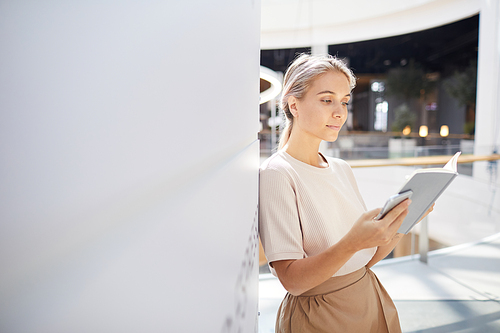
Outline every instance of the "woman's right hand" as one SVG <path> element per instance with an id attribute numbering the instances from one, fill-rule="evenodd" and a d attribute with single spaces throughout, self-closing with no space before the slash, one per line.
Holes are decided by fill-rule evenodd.
<path id="1" fill-rule="evenodd" d="M 407 199 L 395 207 L 380 220 L 373 220 L 381 210 L 381 208 L 374 209 L 363 214 L 360 217 L 355 223 L 347 235 L 346 235 L 352 245 L 356 247 L 358 251 L 363 249 L 387 245 L 392 241 L 403 221 L 408 213 L 408 207 L 412 200 Z"/>

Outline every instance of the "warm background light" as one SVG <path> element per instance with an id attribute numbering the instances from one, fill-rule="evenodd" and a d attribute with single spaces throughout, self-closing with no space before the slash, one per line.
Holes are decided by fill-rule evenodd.
<path id="1" fill-rule="evenodd" d="M 411 132 L 411 128 L 409 125 L 405 127 L 402 132 L 404 136 L 405 135 L 409 135 Z"/>
<path id="2" fill-rule="evenodd" d="M 420 125 L 419 133 L 420 137 L 426 137 L 428 134 L 428 127 L 424 125 L 422 125 L 421 127 Z"/>
<path id="3" fill-rule="evenodd" d="M 449 127 L 446 125 L 442 125 L 440 131 L 440 135 L 443 137 L 447 137 L 449 134 Z"/>

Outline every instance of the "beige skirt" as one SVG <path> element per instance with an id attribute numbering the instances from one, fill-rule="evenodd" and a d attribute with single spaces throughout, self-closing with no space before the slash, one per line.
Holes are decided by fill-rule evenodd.
<path id="1" fill-rule="evenodd" d="M 344 276 L 333 277 L 316 287 L 298 296 L 294 296 L 288 293 L 282 302 L 278 311 L 276 323 L 276 333 L 336 332 L 377 332 L 400 333 L 401 329 L 397 312 L 394 303 L 373 272 L 365 267 L 359 270 Z"/>

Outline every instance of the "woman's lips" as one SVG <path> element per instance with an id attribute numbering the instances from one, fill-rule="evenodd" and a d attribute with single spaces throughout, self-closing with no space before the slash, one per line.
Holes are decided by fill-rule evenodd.
<path id="1" fill-rule="evenodd" d="M 340 125 L 328 125 L 326 126 L 333 130 L 339 131 L 341 127 Z"/>

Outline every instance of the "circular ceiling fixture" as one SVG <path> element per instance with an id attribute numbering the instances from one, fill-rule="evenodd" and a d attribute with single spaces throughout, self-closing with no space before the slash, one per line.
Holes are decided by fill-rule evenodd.
<path id="1" fill-rule="evenodd" d="M 260 66 L 260 77 L 261 81 L 267 82 L 270 87 L 261 92 L 260 93 L 260 104 L 263 104 L 271 100 L 279 95 L 282 89 L 282 85 L 279 73 L 276 72 L 266 67 Z"/>

